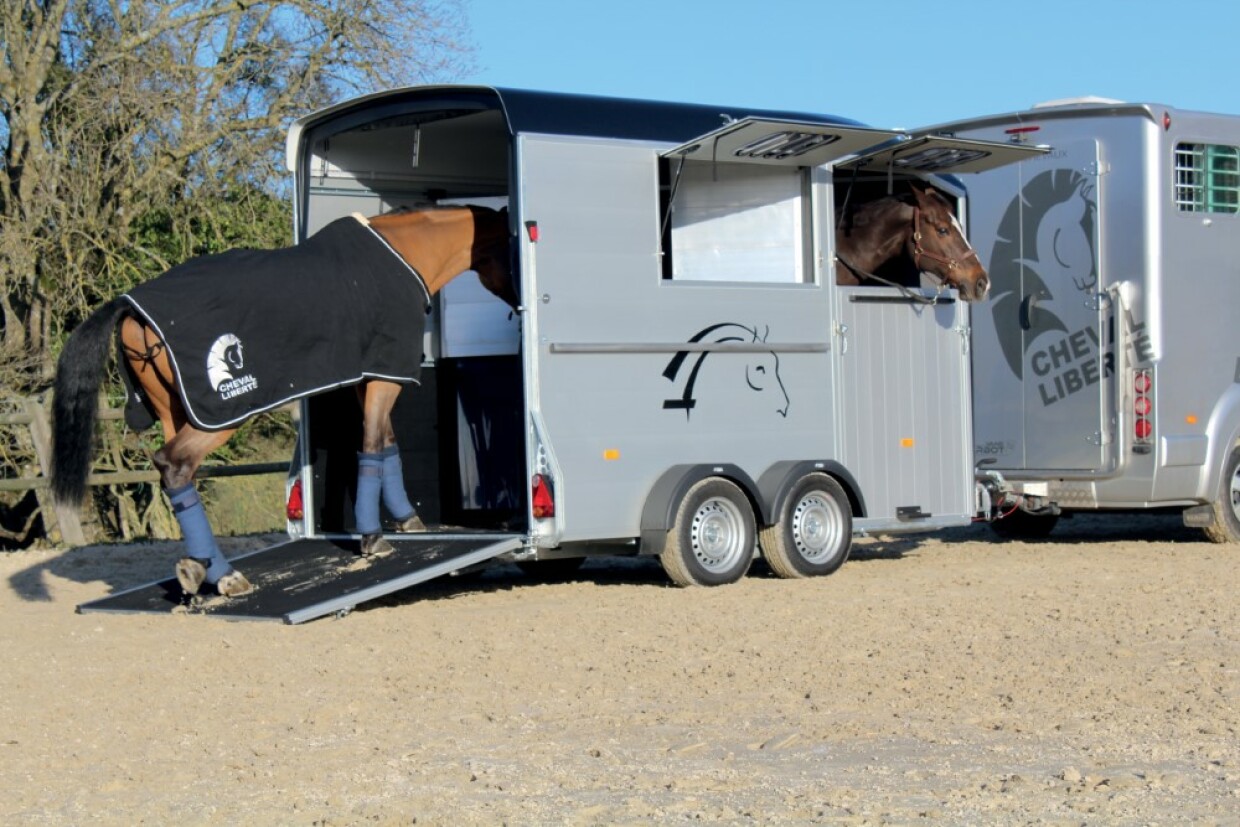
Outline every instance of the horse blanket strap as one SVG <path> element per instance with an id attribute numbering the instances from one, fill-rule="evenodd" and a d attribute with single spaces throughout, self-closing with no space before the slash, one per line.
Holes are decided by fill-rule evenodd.
<path id="1" fill-rule="evenodd" d="M 835 257 L 837 261 L 844 265 L 854 276 L 863 281 L 868 279 L 896 289 L 902 293 L 905 297 L 916 303 L 927 304 L 937 304 L 939 297 L 947 284 L 932 273 L 930 273 L 938 282 L 935 297 L 926 297 L 906 286 L 861 269 L 855 266 L 845 258 L 837 254 Z"/>
<path id="2" fill-rule="evenodd" d="M 270 251 L 244 249 L 193 259 L 134 289 L 125 296 L 135 313 L 155 330 L 166 346 L 189 420 L 200 430 L 233 428 L 252 415 L 310 395 L 373 377 L 406 384 L 419 382 L 428 293 L 419 276 L 373 230 L 349 216 L 331 223 L 298 246 Z M 153 420 L 141 397 L 134 393 L 135 377 L 125 376 L 130 392 L 126 418 L 134 428 Z"/>

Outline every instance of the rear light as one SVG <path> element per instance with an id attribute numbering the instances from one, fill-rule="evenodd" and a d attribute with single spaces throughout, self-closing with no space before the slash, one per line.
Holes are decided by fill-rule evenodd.
<path id="1" fill-rule="evenodd" d="M 553 494 L 549 480 L 543 474 L 536 474 L 532 479 L 532 490 L 531 505 L 533 517 L 538 519 L 551 518 L 555 516 L 555 507 Z"/>
<path id="2" fill-rule="evenodd" d="M 1133 384 L 1134 396 L 1133 406 L 1134 420 L 1133 430 L 1134 446 L 1139 449 L 1147 449 L 1152 440 L 1153 434 L 1153 427 L 1152 416 L 1153 412 L 1152 399 L 1153 384 L 1151 371 L 1146 369 L 1136 371 Z"/>
<path id="3" fill-rule="evenodd" d="M 294 521 L 301 520 L 304 516 L 304 510 L 302 488 L 302 483 L 300 477 L 294 481 L 290 489 L 286 507 L 286 513 L 287 519 Z"/>

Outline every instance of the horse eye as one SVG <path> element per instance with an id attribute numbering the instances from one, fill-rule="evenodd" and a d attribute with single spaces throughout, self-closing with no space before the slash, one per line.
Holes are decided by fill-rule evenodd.
<path id="1" fill-rule="evenodd" d="M 936 229 L 940 236 L 945 236 L 949 234 L 949 229 L 946 227 L 940 227 Z"/>

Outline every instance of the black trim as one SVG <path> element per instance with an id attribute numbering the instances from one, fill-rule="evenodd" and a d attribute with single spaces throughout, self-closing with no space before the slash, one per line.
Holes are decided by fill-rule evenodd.
<path id="1" fill-rule="evenodd" d="M 910 296 L 902 295 L 848 295 L 849 303 L 898 304 L 924 304 L 928 303 L 943 304 L 951 304 L 956 302 L 955 297 L 944 295 L 932 296 L 916 293 Z"/>
<path id="2" fill-rule="evenodd" d="M 355 103 L 304 123 L 305 134 L 313 132 L 316 139 L 387 119 L 424 113 L 430 118 L 439 113 L 459 110 L 460 114 L 491 109 L 503 109 L 510 134 L 532 133 L 683 142 L 718 128 L 730 119 L 753 117 L 771 120 L 813 122 L 863 126 L 857 121 L 824 114 L 757 109 L 746 106 L 707 105 L 559 93 L 494 87 L 448 86 L 424 86 L 395 90 L 381 95 L 359 98 Z"/>

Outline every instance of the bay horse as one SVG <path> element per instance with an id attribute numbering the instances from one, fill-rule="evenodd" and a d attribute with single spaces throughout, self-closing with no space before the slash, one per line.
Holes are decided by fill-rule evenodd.
<path id="1" fill-rule="evenodd" d="M 174 570 L 185 593 L 196 594 L 206 585 L 225 597 L 236 597 L 254 590 L 248 580 L 225 560 L 215 540 L 192 480 L 204 457 L 227 442 L 243 420 L 296 398 L 343 385 L 356 384 L 363 414 L 355 514 L 363 557 L 392 550 L 380 529 L 380 499 L 397 520 L 399 532 L 426 530 L 406 494 L 390 412 L 404 383 L 416 382 L 421 362 L 422 329 L 432 296 L 458 275 L 472 269 L 490 291 L 516 309 L 518 300 L 510 274 L 511 238 L 507 213 L 478 207 L 438 207 L 364 217 L 359 214 L 333 222 L 298 246 L 272 251 L 243 250 L 192 259 L 95 310 L 71 335 L 58 361 L 54 398 L 54 444 L 51 474 L 53 494 L 62 503 L 77 505 L 85 498 L 100 388 L 115 335 L 128 385 L 150 414 L 140 423 L 160 422 L 166 442 L 151 457 L 180 526 L 187 549 Z M 273 338 L 308 335 L 324 343 L 328 362 L 347 350 L 343 377 L 330 377 L 325 385 L 298 386 L 294 375 L 305 354 L 284 355 L 266 375 L 236 333 L 209 333 L 197 351 L 177 343 L 208 304 L 226 317 L 242 316 L 253 308 L 223 304 L 274 260 L 284 267 L 260 287 L 265 299 L 293 309 L 293 317 Z M 202 386 L 209 405 L 242 404 L 260 385 L 283 393 L 253 410 L 243 407 L 210 418 L 188 388 Z M 324 264 L 333 292 L 315 308 L 301 278 L 310 264 Z M 330 314 L 320 330 L 303 316 L 307 308 Z M 250 338 L 258 341 L 271 325 L 261 319 Z M 162 302 L 171 321 L 156 316 L 150 308 Z M 194 275 L 208 275 L 197 294 L 192 293 Z M 370 306 L 354 299 L 363 293 L 371 297 Z M 376 325 L 371 331 L 358 320 Z"/>
<path id="2" fill-rule="evenodd" d="M 919 271 L 930 273 L 943 285 L 957 288 L 962 299 L 972 302 L 983 300 L 989 289 L 989 278 L 976 253 L 965 237 L 952 205 L 942 193 L 931 187 L 922 188 L 914 185 L 908 195 L 891 195 L 862 203 L 844 213 L 837 224 L 836 243 L 836 279 L 838 285 L 856 285 L 875 282 L 900 287 L 904 282 L 894 282 L 874 274 L 880 267 L 903 253 Z"/>

